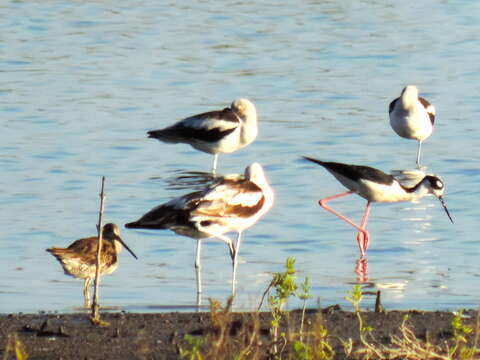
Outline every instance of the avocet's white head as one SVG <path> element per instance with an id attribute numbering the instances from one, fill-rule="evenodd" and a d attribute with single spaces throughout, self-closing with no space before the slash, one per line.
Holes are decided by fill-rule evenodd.
<path id="1" fill-rule="evenodd" d="M 249 180 L 258 186 L 262 191 L 265 201 L 262 207 L 261 211 L 258 212 L 258 216 L 261 216 L 270 210 L 273 205 L 274 201 L 274 194 L 273 190 L 269 184 L 265 174 L 262 166 L 259 163 L 255 162 L 248 166 L 245 170 L 245 178 Z"/>
<path id="2" fill-rule="evenodd" d="M 251 164 L 245 169 L 245 178 L 260 186 L 261 184 L 268 183 L 262 166 L 259 163 L 255 162 Z"/>
<path id="3" fill-rule="evenodd" d="M 413 85 L 408 85 L 402 90 L 401 97 L 400 96 L 402 103 L 405 107 L 408 107 L 412 105 L 416 102 L 418 101 L 419 92 L 417 87 Z"/>
<path id="4" fill-rule="evenodd" d="M 449 212 L 443 199 L 443 195 L 445 190 L 445 186 L 443 182 L 439 177 L 431 175 L 427 175 L 422 181 L 425 185 L 430 193 L 437 197 L 441 203 L 447 215 L 453 224 L 453 220 Z"/>
<path id="5" fill-rule="evenodd" d="M 253 103 L 247 99 L 243 98 L 239 98 L 239 99 L 234 100 L 231 105 L 231 109 L 239 116 L 245 121 L 255 121 L 256 123 L 257 118 L 256 109 Z"/>

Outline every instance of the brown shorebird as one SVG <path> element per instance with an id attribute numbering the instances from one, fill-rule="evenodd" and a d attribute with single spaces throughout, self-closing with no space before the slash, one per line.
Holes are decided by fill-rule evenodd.
<path id="1" fill-rule="evenodd" d="M 96 269 L 96 262 L 98 246 L 98 236 L 93 237 L 78 239 L 66 248 L 61 248 L 53 247 L 45 250 L 57 258 L 64 270 L 65 274 L 78 278 L 84 278 L 84 287 L 83 291 L 85 303 L 85 307 L 90 307 L 90 297 L 89 290 L 91 282 L 95 277 Z M 101 270 L 100 275 L 108 275 L 114 272 L 118 266 L 118 255 L 124 246 L 137 260 L 137 257 L 121 238 L 119 228 L 116 224 L 110 223 L 103 226 L 102 235 Z"/>

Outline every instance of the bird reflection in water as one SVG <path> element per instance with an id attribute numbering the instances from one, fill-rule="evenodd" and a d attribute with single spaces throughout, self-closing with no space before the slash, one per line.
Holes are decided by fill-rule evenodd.
<path id="1" fill-rule="evenodd" d="M 406 221 L 420 221 L 426 224 L 430 224 L 433 215 L 429 212 L 425 211 L 428 207 L 433 207 L 434 205 L 430 203 L 421 202 L 417 199 L 402 206 L 401 211 L 406 210 L 405 215 L 399 216 L 399 220 Z M 403 186 L 409 188 L 413 187 L 424 179 L 427 175 L 434 176 L 433 174 L 425 171 L 427 167 L 423 167 L 420 169 L 413 169 L 391 170 L 390 174 Z"/>
<path id="2" fill-rule="evenodd" d="M 219 179 L 219 176 L 215 176 L 210 172 L 203 172 L 180 170 L 175 170 L 172 174 L 165 177 L 151 177 L 150 180 L 163 180 L 166 185 L 166 189 L 171 190 L 183 190 L 198 191 L 202 190 L 207 186 L 209 186 Z"/>
<path id="3" fill-rule="evenodd" d="M 365 257 L 359 257 L 356 262 L 355 271 L 357 275 L 357 283 L 363 284 L 364 283 L 368 282 L 369 278 L 368 277 L 368 259 Z"/>
<path id="4" fill-rule="evenodd" d="M 404 186 L 411 187 L 419 183 L 427 174 L 424 170 L 426 169 L 425 167 L 421 169 L 409 169 L 393 170 L 389 173 Z"/>

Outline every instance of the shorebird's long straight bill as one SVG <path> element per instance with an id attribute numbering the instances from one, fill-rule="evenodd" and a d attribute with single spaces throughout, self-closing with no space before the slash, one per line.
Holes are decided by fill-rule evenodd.
<path id="1" fill-rule="evenodd" d="M 115 239 L 119 241 L 126 250 L 131 253 L 132 256 L 136 259 L 138 259 L 136 255 L 134 253 L 125 243 L 121 238 L 120 236 L 116 236 Z"/>
<path id="2" fill-rule="evenodd" d="M 452 218 L 449 212 L 443 199 L 444 198 L 440 196 L 439 198 L 438 196 L 439 201 L 440 201 L 447 215 L 452 223 L 452 224 L 454 223 Z"/>

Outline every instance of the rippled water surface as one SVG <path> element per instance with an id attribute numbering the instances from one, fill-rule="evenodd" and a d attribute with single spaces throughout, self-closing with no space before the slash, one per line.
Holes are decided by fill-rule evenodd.
<path id="1" fill-rule="evenodd" d="M 263 164 L 277 197 L 274 208 L 252 228 L 246 231 L 240 255 L 236 309 L 251 309 L 257 306 L 273 272 L 281 271 L 287 256 L 295 256 L 300 280 L 308 276 L 313 284 L 312 295 L 326 305 L 340 302 L 357 279 L 355 268 L 358 255 L 354 229 L 317 206 L 316 200 L 345 190 L 326 170 L 299 159 L 302 154 L 325 160 L 369 165 L 388 171 L 415 167 L 416 142 L 399 138 L 388 125 L 387 106 L 406 84 L 416 84 L 437 109 L 435 133 L 424 143 L 423 160 L 429 171 L 441 175 L 447 186 L 445 198 L 456 224 L 451 224 L 435 198 L 427 197 L 416 203 L 373 204 L 369 228 L 373 240 L 368 253 L 368 277 L 364 290 L 382 289 L 386 308 L 452 309 L 478 306 L 480 298 L 479 232 L 479 141 L 478 121 L 480 84 L 478 40 L 480 5 L 477 1 L 448 2 L 444 1 L 303 1 L 291 3 L 241 1 L 161 2 L 149 0 L 125 3 L 102 1 L 5 1 L 0 6 L 0 112 L 2 127 L 0 134 L 0 201 L 2 205 L 0 251 L 0 312 L 75 311 L 82 303 L 82 281 L 64 276 L 60 266 L 44 249 L 51 246 L 68 246 L 73 240 L 96 233 L 101 175 L 107 176 L 105 221 L 121 224 L 123 238 L 139 257 L 139 261 L 122 252 L 120 269 L 103 280 L 102 305 L 138 312 L 192 309 L 195 303 L 194 240 L 166 231 L 137 231 L 123 229 L 125 223 L 134 220 L 153 207 L 198 186 L 183 173 L 209 171 L 212 158 L 185 145 L 168 145 L 146 138 L 145 131 L 160 128 L 189 115 L 227 106 L 234 98 L 247 97 L 256 104 L 260 119 L 260 136 L 248 148 L 219 158 L 219 173 L 241 173 L 253 160 Z M 225 244 L 211 239 L 203 247 L 204 304 L 209 296 L 224 300 L 230 293 L 230 261 Z M 333 206 L 355 219 L 360 219 L 366 202 L 355 195 L 336 202 Z M 372 306 L 374 296 L 366 296 L 366 306 Z"/>

